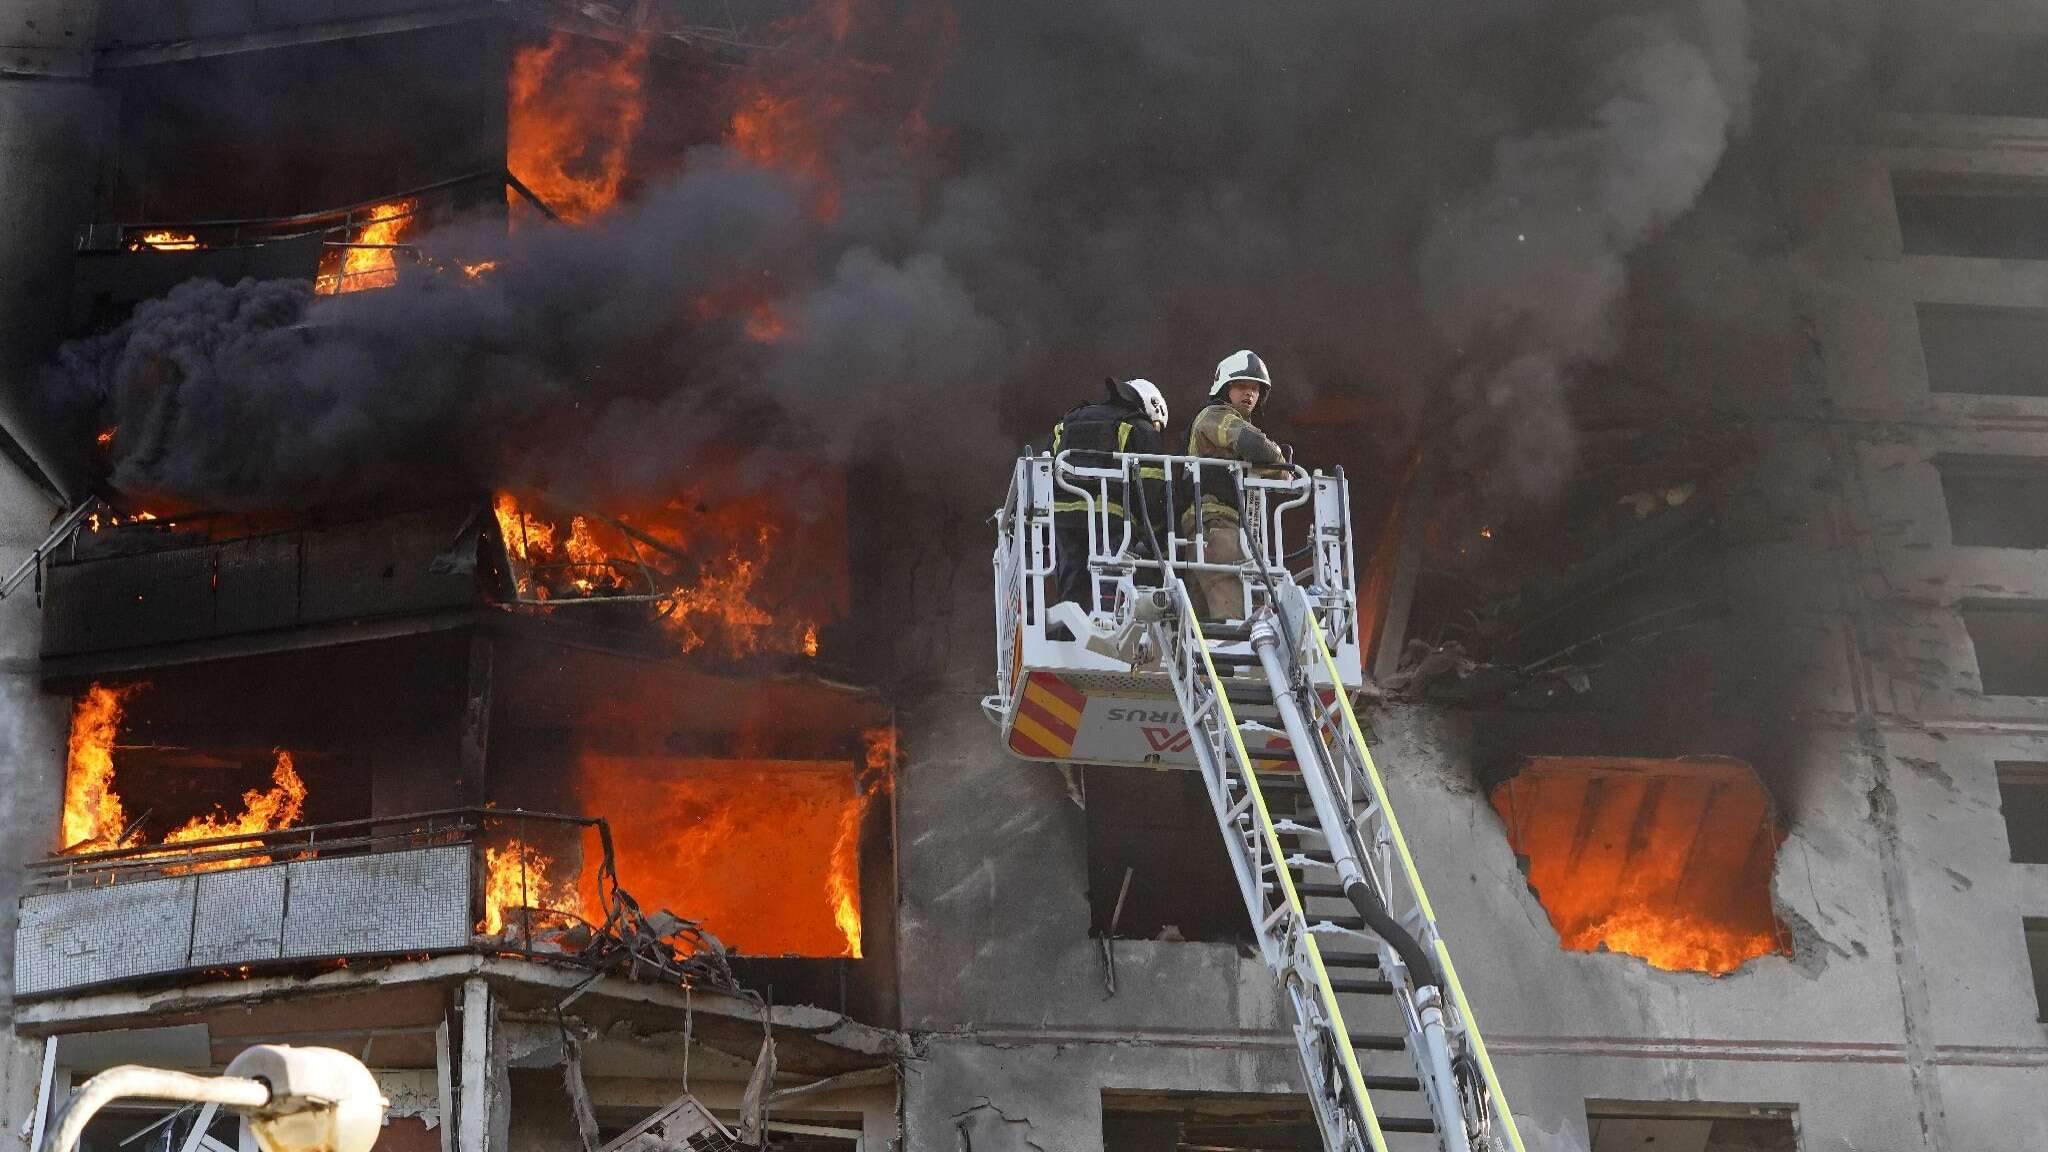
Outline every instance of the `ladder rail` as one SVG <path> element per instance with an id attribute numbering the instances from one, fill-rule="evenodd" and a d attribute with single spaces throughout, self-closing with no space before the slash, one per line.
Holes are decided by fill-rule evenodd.
<path id="1" fill-rule="evenodd" d="M 1373 1152 L 1388 1150 L 1322 954 L 1309 926 L 1307 909 L 1286 865 L 1287 857 L 1235 717 L 1183 582 L 1172 580 L 1181 626 L 1163 649 L 1185 715 L 1203 715 L 1201 739 L 1193 742 L 1216 813 L 1225 823 L 1226 838 L 1262 953 L 1271 968 L 1280 973 L 1296 1022 L 1296 1039 L 1313 1108 L 1333 1152 L 1358 1146 L 1352 1135 L 1362 1136 Z M 1329 1113 L 1336 1104 L 1318 1072 L 1317 1043 L 1328 1045 L 1338 1057 L 1345 1090 L 1357 1114 L 1340 1118 Z M 1243 785 L 1256 832 L 1257 857 L 1226 816 L 1233 806 L 1227 782 L 1233 778 Z M 1278 907 L 1268 910 L 1260 856 L 1273 862 Z M 1271 931 L 1279 919 L 1285 920 L 1284 934 Z M 1218 756 L 1217 743 L 1229 754 L 1227 760 Z"/>
<path id="2" fill-rule="evenodd" d="M 1435 918 L 1435 914 L 1379 772 L 1347 695 L 1337 692 L 1348 758 L 1363 769 L 1364 780 L 1372 792 L 1384 833 L 1385 850 L 1399 857 L 1400 869 L 1420 920 L 1418 933 L 1438 963 L 1453 1010 L 1452 1030 L 1470 1044 L 1491 1104 L 1490 1113 L 1500 1122 L 1513 1152 L 1525 1152 L 1521 1137 L 1489 1056 L 1475 1016 L 1464 993 Z M 1334 679 L 1338 670 L 1332 653 L 1311 616 L 1309 626 L 1317 659 Z"/>
<path id="3" fill-rule="evenodd" d="M 1446 1152 L 1469 1152 L 1470 1143 L 1443 1012 L 1441 981 L 1427 943 L 1403 929 L 1389 905 L 1387 875 L 1373 873 L 1377 832 L 1369 839 L 1353 808 L 1338 797 L 1350 794 L 1344 757 L 1313 689 L 1307 664 L 1311 636 L 1321 639 L 1311 605 L 1298 587 L 1287 581 L 1276 586 L 1276 613 L 1251 624 L 1250 638 L 1293 746 L 1296 760 L 1340 888 L 1373 933 L 1382 968 L 1394 990 L 1417 1073 L 1437 1122 L 1440 1147 Z"/>

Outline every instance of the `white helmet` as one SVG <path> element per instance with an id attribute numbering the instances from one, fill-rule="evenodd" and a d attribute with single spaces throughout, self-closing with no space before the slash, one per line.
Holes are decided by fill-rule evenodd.
<path id="1" fill-rule="evenodd" d="M 1134 378 L 1122 382 L 1122 388 L 1139 400 L 1144 410 L 1153 421 L 1163 429 L 1170 422 L 1167 403 L 1160 389 L 1150 381 L 1140 378 Z"/>
<path id="2" fill-rule="evenodd" d="M 1249 380 L 1259 385 L 1260 397 L 1257 406 L 1262 407 L 1271 387 L 1271 380 L 1267 367 L 1261 358 L 1251 350 L 1246 349 L 1237 351 L 1218 362 L 1209 395 L 1213 399 L 1222 396 L 1230 383 L 1239 380 Z"/>

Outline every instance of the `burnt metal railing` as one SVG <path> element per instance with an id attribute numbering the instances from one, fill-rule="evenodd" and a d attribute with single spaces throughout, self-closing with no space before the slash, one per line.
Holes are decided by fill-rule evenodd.
<path id="1" fill-rule="evenodd" d="M 465 204 L 503 203 L 505 193 L 511 193 L 553 222 L 560 217 L 508 169 L 481 171 L 394 192 L 373 199 L 313 212 L 284 216 L 171 221 L 108 222 L 85 225 L 78 233 L 76 245 L 80 252 L 181 252 L 243 248 L 317 236 L 330 248 L 386 247 L 412 249 L 412 245 L 361 244 L 353 241 L 368 225 L 428 215 Z M 403 212 L 378 215 L 375 210 L 404 201 L 413 201 L 413 207 Z M 153 241 L 151 237 L 178 237 Z"/>
<path id="2" fill-rule="evenodd" d="M 724 945 L 694 922 L 672 915 L 649 917 L 619 881 L 611 831 L 603 818 L 509 809 L 466 807 L 224 835 L 169 845 L 142 845 L 60 855 L 28 864 L 23 889 L 26 897 L 230 869 L 463 844 L 472 845 L 469 909 L 472 932 L 469 950 L 572 962 L 603 972 L 626 972 L 638 979 L 662 977 L 747 995 L 732 978 Z M 507 891 L 517 899 L 498 901 L 502 923 L 491 929 L 491 858 L 495 853 L 511 871 Z M 596 842 L 595 860 L 585 846 L 592 833 Z"/>
<path id="3" fill-rule="evenodd" d="M 520 916 L 516 932 L 501 933 L 507 938 L 531 943 L 540 917 L 575 917 L 575 901 L 553 900 L 572 907 L 552 908 L 550 892 L 580 890 L 586 869 L 579 859 L 565 878 L 559 865 L 552 879 L 532 871 L 542 862 L 569 861 L 561 830 L 594 830 L 600 850 L 594 878 L 598 892 L 617 885 L 609 826 L 600 818 L 485 808 L 460 808 L 217 836 L 169 845 L 143 845 L 61 855 L 28 864 L 24 893 L 30 895 L 88 887 L 100 887 L 182 875 L 342 856 L 359 856 L 461 843 L 474 845 L 471 904 L 475 922 L 481 926 L 491 914 L 491 856 L 498 853 L 512 872 L 506 881 L 517 902 L 503 902 L 503 917 Z M 583 855 L 580 841 L 573 855 Z"/>

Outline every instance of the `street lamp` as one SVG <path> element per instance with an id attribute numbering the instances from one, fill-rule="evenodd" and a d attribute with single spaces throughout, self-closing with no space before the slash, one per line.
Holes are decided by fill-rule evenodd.
<path id="1" fill-rule="evenodd" d="M 246 1115 L 263 1152 L 368 1152 L 379 1136 L 387 1103 L 372 1075 L 359 1061 L 345 1053 L 325 1048 L 260 1045 L 245 1049 L 217 1078 L 134 1065 L 117 1066 L 94 1076 L 71 1095 L 41 1152 L 74 1152 L 87 1123 L 107 1104 L 120 1098 L 143 1098 L 189 1103 L 213 1103 Z"/>

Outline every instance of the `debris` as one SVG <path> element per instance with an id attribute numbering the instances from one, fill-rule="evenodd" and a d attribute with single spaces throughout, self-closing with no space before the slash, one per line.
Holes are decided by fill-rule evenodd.
<path id="1" fill-rule="evenodd" d="M 597 1152 L 600 1142 L 600 1132 L 583 1074 L 580 1043 L 564 1027 L 563 1034 L 566 1057 L 563 1063 L 564 1086 L 572 1105 L 573 1114 L 583 1152 Z"/>
<path id="2" fill-rule="evenodd" d="M 777 1059 L 772 1034 L 764 1034 L 754 1067 L 743 1095 L 740 1108 L 741 1139 L 746 1143 L 757 1146 L 765 1146 L 767 1115 L 767 1109 L 773 1090 Z"/>
<path id="3" fill-rule="evenodd" d="M 1473 659 L 1460 641 L 1449 641 L 1437 647 L 1412 639 L 1404 651 L 1399 669 L 1379 683 L 1385 695 L 1451 702 L 1474 701 L 1502 701 L 1520 705 L 1535 705 L 1590 690 L 1589 668 L 1565 665 L 1520 669 Z"/>
<path id="4" fill-rule="evenodd" d="M 742 1145 L 736 1135 L 722 1124 L 692 1095 L 684 1093 L 603 1147 L 599 1152 L 724 1152 L 741 1149 Z"/>

